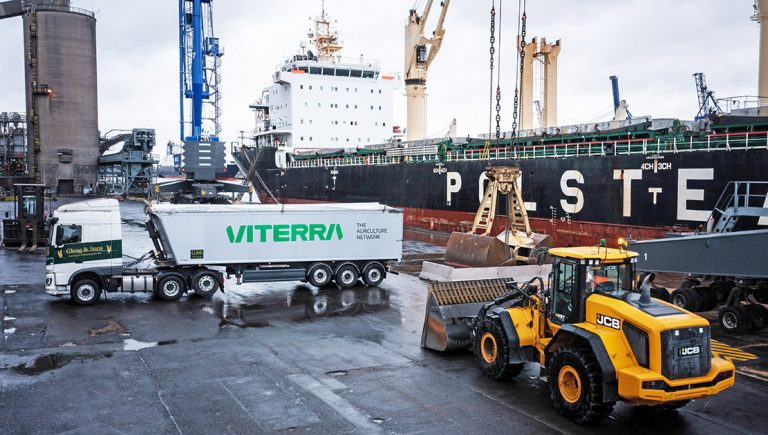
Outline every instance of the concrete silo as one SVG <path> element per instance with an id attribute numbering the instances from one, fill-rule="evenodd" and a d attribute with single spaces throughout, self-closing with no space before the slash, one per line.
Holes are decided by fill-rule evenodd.
<path id="1" fill-rule="evenodd" d="M 68 0 L 27 0 L 24 16 L 25 65 L 29 155 L 28 164 L 30 175 L 61 194 L 78 194 L 88 185 L 96 186 L 99 150 L 95 16 L 89 11 L 71 7 Z"/>

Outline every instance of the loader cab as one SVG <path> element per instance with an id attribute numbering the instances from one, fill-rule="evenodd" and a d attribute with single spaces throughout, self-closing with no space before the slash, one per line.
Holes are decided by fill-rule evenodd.
<path id="1" fill-rule="evenodd" d="M 586 299 L 592 294 L 599 294 L 623 300 L 633 291 L 633 279 L 635 268 L 635 258 L 637 254 L 624 250 L 602 247 L 552 248 L 549 253 L 553 258 L 552 273 L 550 279 L 550 296 L 547 311 L 547 316 L 550 322 L 559 325 L 584 322 L 586 314 Z"/>

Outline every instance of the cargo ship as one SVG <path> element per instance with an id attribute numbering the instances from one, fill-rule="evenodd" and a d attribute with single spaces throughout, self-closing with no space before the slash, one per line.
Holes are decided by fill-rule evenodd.
<path id="1" fill-rule="evenodd" d="M 392 124 L 388 107 L 379 115 L 377 99 L 382 89 L 391 91 L 391 84 L 374 66 L 357 67 L 340 64 L 334 56 L 315 56 L 310 52 L 287 59 L 273 76 L 274 83 L 252 107 L 256 112 L 257 127 L 253 146 L 244 146 L 233 156 L 264 202 L 300 203 L 321 202 L 379 202 L 404 209 L 404 224 L 439 231 L 469 231 L 486 183 L 486 166 L 520 166 L 523 197 L 533 231 L 550 235 L 555 246 L 590 245 L 601 239 L 615 240 L 620 237 L 643 239 L 663 237 L 669 231 L 695 230 L 705 224 L 726 184 L 731 180 L 768 181 L 768 119 L 757 105 L 704 114 L 695 121 L 641 117 L 619 119 L 604 123 L 521 130 L 500 140 L 486 137 L 452 137 L 402 142 L 395 127 L 384 141 L 385 129 Z M 313 39 L 321 54 L 340 47 L 322 23 L 328 21 L 323 11 Z M 768 225 L 768 220 L 741 220 L 739 226 Z M 312 104 L 329 105 L 305 116 Z M 504 230 L 504 219 L 496 219 L 496 231 Z M 764 197 L 768 208 L 768 192 L 750 192 Z M 321 127 L 308 128 L 312 120 Z M 335 112 L 346 114 L 335 121 Z M 379 139 L 379 144 L 364 141 Z M 360 130 L 376 134 L 358 134 Z"/>

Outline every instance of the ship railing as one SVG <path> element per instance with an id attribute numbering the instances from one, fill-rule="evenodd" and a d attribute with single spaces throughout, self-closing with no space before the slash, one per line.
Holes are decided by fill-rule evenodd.
<path id="1" fill-rule="evenodd" d="M 567 157 L 647 154 L 652 153 L 656 154 L 701 151 L 708 151 L 742 149 L 768 149 L 768 132 L 742 132 L 732 133 L 710 134 L 701 139 L 695 140 L 692 136 L 685 140 L 680 140 L 676 137 L 665 140 L 659 138 L 631 139 L 560 144 L 519 145 L 515 147 L 499 147 L 486 150 L 478 148 L 459 151 L 450 151 L 447 156 L 447 161 L 512 159 L 560 158 Z"/>
<path id="2" fill-rule="evenodd" d="M 448 150 L 444 157 L 437 153 L 398 155 L 353 155 L 322 158 L 298 159 L 288 164 L 291 168 L 341 166 L 383 165 L 448 161 L 448 162 L 481 160 L 524 159 L 610 156 L 617 155 L 658 154 L 703 151 L 723 151 L 753 149 L 768 149 L 768 132 L 741 132 L 710 134 L 695 140 L 692 136 L 682 140 L 675 137 L 668 139 L 655 138 L 629 139 L 558 144 L 519 145 L 515 147 L 496 147 L 487 149 Z"/>

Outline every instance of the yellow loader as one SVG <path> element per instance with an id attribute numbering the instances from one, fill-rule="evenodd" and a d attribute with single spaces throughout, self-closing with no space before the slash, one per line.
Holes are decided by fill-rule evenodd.
<path id="1" fill-rule="evenodd" d="M 623 249 L 608 248 L 603 246 L 558 248 L 548 250 L 554 261 L 546 289 L 540 277 L 519 286 L 499 280 L 435 283 L 430 284 L 425 322 L 421 342 L 422 347 L 443 351 L 460 348 L 473 348 L 483 375 L 499 381 L 518 375 L 527 361 L 540 364 L 542 376 L 548 382 L 551 399 L 556 409 L 564 416 L 580 424 L 607 417 L 618 400 L 634 405 L 648 405 L 661 409 L 677 409 L 693 399 L 714 395 L 734 384 L 735 369 L 732 363 L 712 356 L 709 322 L 701 317 L 650 296 L 650 284 L 654 275 L 646 277 L 640 290 L 633 288 L 637 254 Z"/>

